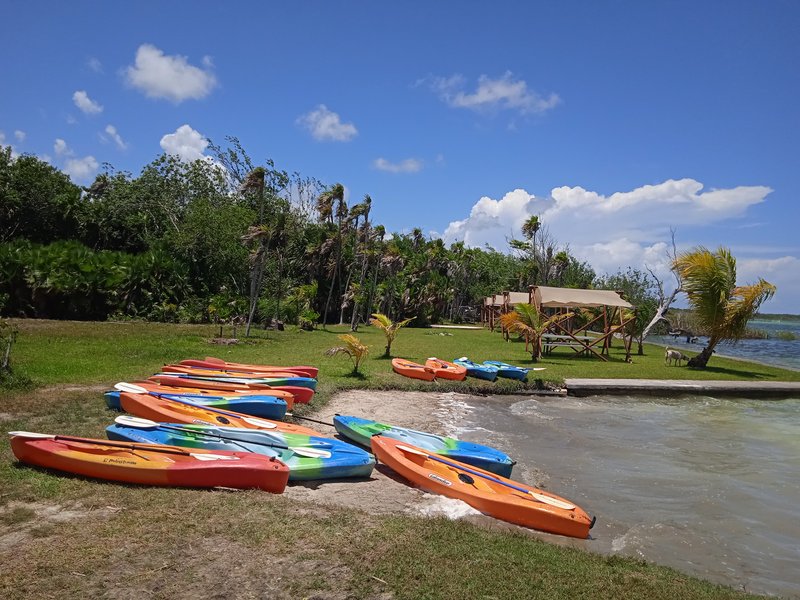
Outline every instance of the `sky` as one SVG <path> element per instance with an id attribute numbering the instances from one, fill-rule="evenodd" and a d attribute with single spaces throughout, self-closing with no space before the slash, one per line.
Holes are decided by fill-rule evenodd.
<path id="1" fill-rule="evenodd" d="M 795 0 L 487 2 L 470 1 L 408 2 L 317 1 L 295 2 L 54 2 L 1 0 L 5 57 L 0 66 L 0 144 L 46 159 L 85 186 L 108 165 L 135 174 L 164 151 L 190 161 L 208 154 L 208 140 L 218 144 L 235 135 L 257 163 L 272 158 L 278 168 L 345 186 L 350 203 L 371 195 L 374 219 L 390 231 L 407 232 L 418 226 L 429 236 L 505 251 L 527 217 L 535 214 L 558 242 L 603 274 L 630 267 L 654 269 L 672 286 L 667 266 L 673 230 L 678 252 L 698 246 L 730 248 L 737 259 L 739 284 L 753 283 L 761 276 L 779 288 L 762 311 L 800 313 L 800 6 Z"/>

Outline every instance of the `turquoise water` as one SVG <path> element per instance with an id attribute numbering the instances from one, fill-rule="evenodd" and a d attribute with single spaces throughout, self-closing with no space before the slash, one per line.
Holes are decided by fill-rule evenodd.
<path id="1" fill-rule="evenodd" d="M 641 558 L 719 583 L 757 593 L 800 596 L 800 399 L 769 401 L 717 399 L 708 397 L 672 398 L 599 397 L 587 398 L 463 398 L 468 407 L 457 426 L 461 438 L 494 445 L 519 461 L 512 478 L 546 488 L 573 501 L 598 518 L 590 540 L 575 541 L 549 536 L 554 541 L 608 554 L 620 554 Z"/>
<path id="2" fill-rule="evenodd" d="M 716 354 L 758 361 L 775 366 L 800 370 L 800 322 L 792 321 L 780 322 L 755 320 L 749 322 L 748 326 L 752 329 L 764 331 L 770 335 L 770 339 L 750 339 L 742 340 L 735 344 L 724 343 L 717 346 Z M 686 343 L 685 338 L 668 336 L 651 336 L 648 340 L 657 343 L 680 349 L 691 355 L 699 353 L 705 345 L 707 338 L 701 336 L 696 343 Z M 796 340 L 781 340 L 774 336 L 780 332 L 789 332 L 795 335 Z"/>

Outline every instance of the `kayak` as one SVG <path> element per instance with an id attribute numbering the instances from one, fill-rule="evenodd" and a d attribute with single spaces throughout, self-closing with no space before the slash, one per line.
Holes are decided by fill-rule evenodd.
<path id="1" fill-rule="evenodd" d="M 193 423 L 211 425 L 221 425 L 251 429 L 262 429 L 324 437 L 318 432 L 312 429 L 289 423 L 253 417 L 232 411 L 223 410 L 201 405 L 169 396 L 156 397 L 147 395 L 124 392 L 120 396 L 122 409 L 129 414 L 156 421 L 176 423 Z"/>
<path id="2" fill-rule="evenodd" d="M 578 538 L 587 538 L 595 520 L 582 509 L 574 504 L 553 494 L 429 452 L 398 440 L 379 435 L 371 438 L 371 446 L 376 458 L 416 486 L 424 490 L 462 500 L 482 513 L 508 522 L 543 531 Z"/>
<path id="3" fill-rule="evenodd" d="M 213 357 L 206 357 L 203 359 L 190 359 L 179 361 L 180 365 L 195 366 L 205 368 L 220 369 L 220 368 L 233 371 L 248 371 L 252 372 L 273 371 L 283 371 L 296 373 L 303 376 L 317 378 L 318 376 L 318 368 L 311 366 L 288 366 L 284 367 L 280 366 L 264 365 L 229 362 Z"/>
<path id="4" fill-rule="evenodd" d="M 221 391 L 232 392 L 260 390 L 279 390 L 291 393 L 295 402 L 308 403 L 312 400 L 315 392 L 311 388 L 293 386 L 271 385 L 256 383 L 242 383 L 198 380 L 180 376 L 176 374 L 151 375 L 147 381 L 164 386 L 201 389 L 209 391 Z"/>
<path id="5" fill-rule="evenodd" d="M 495 381 L 498 375 L 499 368 L 486 364 L 479 364 L 472 361 L 465 357 L 461 357 L 453 361 L 455 364 L 460 365 L 466 368 L 468 376 L 491 381 Z"/>
<path id="6" fill-rule="evenodd" d="M 498 370 L 498 377 L 508 378 L 521 381 L 526 379 L 528 374 L 533 369 L 520 367 L 499 361 L 492 361 L 486 360 L 483 364 L 492 367 L 496 367 Z"/>
<path id="7" fill-rule="evenodd" d="M 276 420 L 284 419 L 288 406 L 285 399 L 273 396 L 263 395 L 222 396 L 172 391 L 152 391 L 143 387 L 148 395 L 175 397 L 193 402 L 200 405 L 229 410 L 252 416 Z M 104 393 L 107 406 L 113 410 L 122 410 L 119 390 L 111 390 Z"/>
<path id="8" fill-rule="evenodd" d="M 12 452 L 23 463 L 94 478 L 137 484 L 203 488 L 222 487 L 246 489 L 256 488 L 275 493 L 283 493 L 289 477 L 289 468 L 277 458 L 244 452 L 215 451 L 213 453 L 188 451 L 174 446 L 124 443 L 96 439 L 10 431 Z"/>
<path id="9" fill-rule="evenodd" d="M 384 437 L 396 439 L 449 458 L 475 466 L 505 477 L 510 477 L 515 462 L 506 454 L 494 448 L 474 443 L 382 423 L 353 416 L 336 415 L 333 422 L 338 433 L 347 438 L 369 448 L 372 436 L 380 434 Z"/>
<path id="10" fill-rule="evenodd" d="M 233 371 L 222 368 L 204 368 L 193 366 L 167 364 L 162 366 L 161 372 L 185 374 L 192 376 L 196 375 L 203 376 L 245 378 L 249 379 L 264 378 L 284 378 L 288 379 L 298 377 L 308 378 L 307 376 L 287 371 L 266 371 L 262 372 L 242 371 Z"/>
<path id="11" fill-rule="evenodd" d="M 245 389 L 228 391 L 212 390 L 202 388 L 176 387 L 161 385 L 151 381 L 139 381 L 135 383 L 121 382 L 114 386 L 118 390 L 125 386 L 142 388 L 137 393 L 145 393 L 142 389 L 149 393 L 194 396 L 201 398 L 214 399 L 218 398 L 233 399 L 269 397 L 281 399 L 286 403 L 287 410 L 294 408 L 294 395 L 290 392 L 270 388 L 262 389 Z M 109 408 L 121 411 L 117 394 L 115 407 L 110 404 L 108 398 Z"/>
<path id="12" fill-rule="evenodd" d="M 297 376 L 287 377 L 239 377 L 223 374 L 215 374 L 209 370 L 208 374 L 204 374 L 199 372 L 190 374 L 186 373 L 168 372 L 157 373 L 156 376 L 161 376 L 166 375 L 182 379 L 192 379 L 197 381 L 245 384 L 264 384 L 272 386 L 285 386 L 289 385 L 308 388 L 315 391 L 317 383 L 315 379 Z"/>
<path id="13" fill-rule="evenodd" d="M 341 478 L 369 477 L 375 464 L 373 457 L 363 450 L 340 440 L 327 438 L 259 430 L 186 424 L 157 423 L 150 420 L 123 416 L 117 418 L 117 422 L 105 429 L 109 439 L 116 440 L 170 445 L 210 452 L 221 450 L 256 453 L 281 460 L 289 469 L 289 480 L 309 480 Z"/>
<path id="14" fill-rule="evenodd" d="M 436 379 L 437 378 L 460 381 L 464 380 L 468 371 L 464 366 L 460 365 L 433 357 L 426 359 L 425 367 L 426 366 L 434 369 Z"/>
<path id="15" fill-rule="evenodd" d="M 434 370 L 432 368 L 400 358 L 395 358 L 391 361 L 393 370 L 397 373 L 406 377 L 418 379 L 426 381 L 433 381 L 436 375 Z"/>

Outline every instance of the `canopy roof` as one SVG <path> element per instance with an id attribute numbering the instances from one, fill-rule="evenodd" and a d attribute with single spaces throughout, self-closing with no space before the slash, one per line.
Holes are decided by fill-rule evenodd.
<path id="1" fill-rule="evenodd" d="M 632 304 L 623 299 L 619 293 L 611 290 L 594 290 L 548 287 L 549 286 L 534 286 L 533 288 L 536 304 L 542 307 L 551 308 L 600 307 L 604 306 L 628 308 L 633 308 Z"/>
<path id="2" fill-rule="evenodd" d="M 604 306 L 628 308 L 634 308 L 631 304 L 622 298 L 619 293 L 611 290 L 591 290 L 553 287 L 545 286 L 533 286 L 534 297 L 537 306 L 548 308 L 600 307 Z M 526 292 L 505 292 L 500 294 L 496 294 L 493 301 L 492 296 L 486 297 L 483 303 L 487 306 L 503 306 L 506 294 L 510 305 L 530 303 L 530 294 Z"/>

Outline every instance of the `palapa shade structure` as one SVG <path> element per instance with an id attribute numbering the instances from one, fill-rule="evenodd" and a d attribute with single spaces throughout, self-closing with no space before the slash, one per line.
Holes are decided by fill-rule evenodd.
<path id="1" fill-rule="evenodd" d="M 628 313 L 627 319 L 622 310 L 635 311 L 635 307 L 621 296 L 620 292 L 609 290 L 594 290 L 552 287 L 548 286 L 530 286 L 529 292 L 512 292 L 508 291 L 485 298 L 482 313 L 483 323 L 493 330 L 500 315 L 512 311 L 515 305 L 524 303 L 534 305 L 539 312 L 545 312 L 549 314 L 583 308 L 602 309 L 601 314 L 582 327 L 574 329 L 559 323 L 554 323 L 551 329 L 543 336 L 545 351 L 551 351 L 555 347 L 569 347 L 578 354 L 589 353 L 606 362 L 612 338 L 615 334 L 621 334 L 626 350 L 626 361 L 630 358 L 632 335 L 627 332 L 627 325 L 636 319 Z M 593 325 L 596 329 L 602 322 L 602 332 L 591 336 L 585 335 Z"/>

